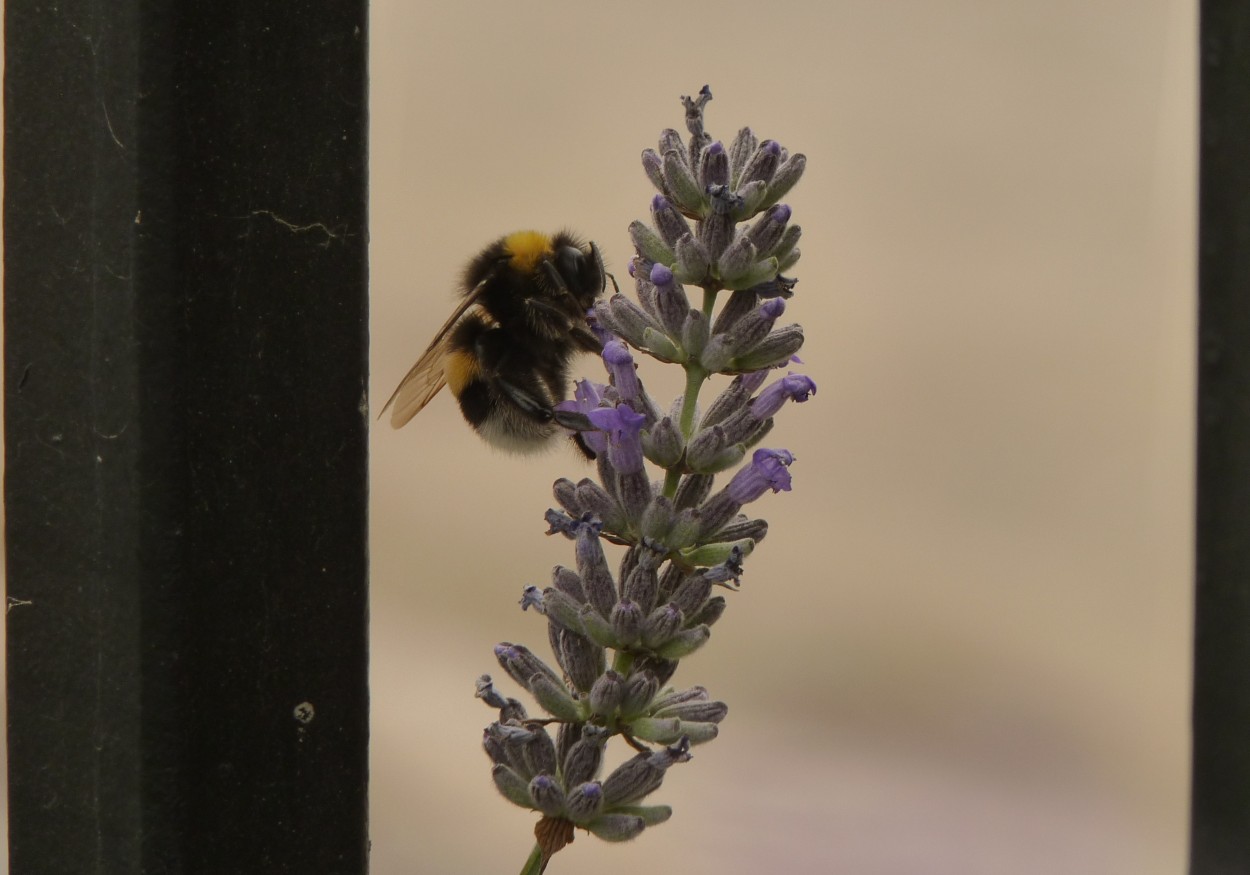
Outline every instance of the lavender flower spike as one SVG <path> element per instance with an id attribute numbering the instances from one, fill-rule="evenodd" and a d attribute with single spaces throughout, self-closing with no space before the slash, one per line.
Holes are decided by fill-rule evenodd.
<path id="1" fill-rule="evenodd" d="M 549 532 L 573 540 L 574 567 L 555 566 L 549 587 L 526 586 L 520 604 L 543 623 L 555 662 L 550 665 L 522 644 L 500 643 L 494 651 L 500 667 L 550 715 L 536 720 L 483 676 L 476 694 L 499 714 L 482 738 L 496 788 L 511 803 L 537 813 L 536 843 L 521 875 L 543 875 L 553 856 L 573 839 L 575 826 L 607 841 L 623 841 L 671 818 L 671 807 L 643 803 L 663 782 L 670 766 L 690 760 L 690 747 L 714 740 L 729 709 L 698 686 L 683 689 L 669 685 L 685 657 L 707 644 L 729 601 L 752 594 L 741 586 L 745 565 L 769 526 L 740 512 L 765 493 L 790 491 L 792 452 L 760 447 L 786 401 L 806 402 L 817 390 L 811 378 L 793 372 L 765 384 L 776 368 L 787 367 L 805 341 L 800 324 L 776 325 L 783 314 L 803 303 L 794 293 L 796 279 L 780 274 L 798 261 L 799 227 L 780 200 L 801 176 L 806 159 L 743 127 L 728 148 L 704 129 L 703 114 L 712 94 L 706 87 L 694 98 L 683 98 L 689 140 L 673 129 L 662 133 L 657 149 L 643 151 L 643 170 L 660 193 L 651 200 L 649 220 L 631 223 L 633 295 L 620 292 L 596 304 L 590 326 L 599 339 L 606 382 L 577 381 L 573 398 L 555 406 L 588 419 L 594 430 L 578 432 L 582 448 L 596 454 L 592 476 L 559 478 L 552 488 L 558 508 L 546 511 Z M 639 352 L 683 372 L 683 394 L 662 408 L 651 398 L 635 358 Z M 606 749 L 616 737 L 637 753 L 605 774 Z M 700 392 L 712 381 L 721 382 L 714 400 L 700 404 Z"/>

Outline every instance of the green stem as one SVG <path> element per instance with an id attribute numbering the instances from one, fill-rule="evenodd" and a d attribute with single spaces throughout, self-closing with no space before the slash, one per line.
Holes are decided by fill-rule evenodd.
<path id="1" fill-rule="evenodd" d="M 695 414 L 698 395 L 703 382 L 707 379 L 708 374 L 702 367 L 694 363 L 687 363 L 684 367 L 686 371 L 686 385 L 682 403 L 682 411 L 680 423 L 680 428 L 683 438 L 687 440 L 693 435 Z"/>
<path id="2" fill-rule="evenodd" d="M 545 868 L 541 847 L 537 843 L 521 870 L 520 875 L 541 875 Z"/>
<path id="3" fill-rule="evenodd" d="M 710 287 L 704 289 L 703 303 L 702 310 L 704 316 L 711 320 L 714 308 L 715 301 L 718 290 Z"/>
<path id="4" fill-rule="evenodd" d="M 633 654 L 623 651 L 617 651 L 613 661 L 613 670 L 624 677 L 628 675 L 632 667 L 634 660 Z"/>
<path id="5" fill-rule="evenodd" d="M 686 384 L 682 404 L 682 413 L 679 425 L 682 436 L 688 442 L 694 430 L 694 419 L 699 391 L 709 375 L 698 363 L 689 362 L 683 365 L 686 375 Z M 682 474 L 678 466 L 667 470 L 662 494 L 670 499 L 674 497 L 678 488 Z M 713 288 L 704 288 L 702 312 L 710 321 L 713 314 L 717 290 Z"/>

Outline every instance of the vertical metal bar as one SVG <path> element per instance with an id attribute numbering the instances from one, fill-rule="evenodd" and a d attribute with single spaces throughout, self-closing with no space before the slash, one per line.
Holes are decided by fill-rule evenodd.
<path id="1" fill-rule="evenodd" d="M 1195 651 L 1193 718 L 1193 759 L 1190 873 L 1197 875 L 1250 872 L 1250 6 L 1236 0 L 1202 0 L 1201 13 L 1200 185 L 1199 189 L 1199 347 Z"/>
<path id="2" fill-rule="evenodd" d="M 5 386 L 10 863 L 14 873 L 360 873 L 366 869 L 366 404 L 365 3 L 361 0 L 236 0 L 175 4 L 130 0 L 12 0 L 5 6 Z"/>

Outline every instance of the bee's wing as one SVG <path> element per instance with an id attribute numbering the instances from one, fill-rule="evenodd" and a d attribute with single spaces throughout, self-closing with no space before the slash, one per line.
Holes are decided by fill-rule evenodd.
<path id="1" fill-rule="evenodd" d="M 476 302 L 481 287 L 480 283 L 458 306 L 435 336 L 430 345 L 401 381 L 379 413 L 379 418 L 393 406 L 390 419 L 392 427 L 397 429 L 406 424 L 427 405 L 446 383 L 444 368 L 445 359 L 450 351 L 449 343 L 452 330 L 464 315 Z"/>

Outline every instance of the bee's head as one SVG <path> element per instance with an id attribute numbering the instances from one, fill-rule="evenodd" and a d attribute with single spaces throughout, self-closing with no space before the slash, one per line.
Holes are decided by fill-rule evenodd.
<path id="1" fill-rule="evenodd" d="M 582 311 L 589 309 L 604 290 L 605 282 L 605 270 L 601 254 L 593 242 L 582 244 L 564 233 L 554 237 L 551 266 L 566 290 L 573 296 Z"/>

